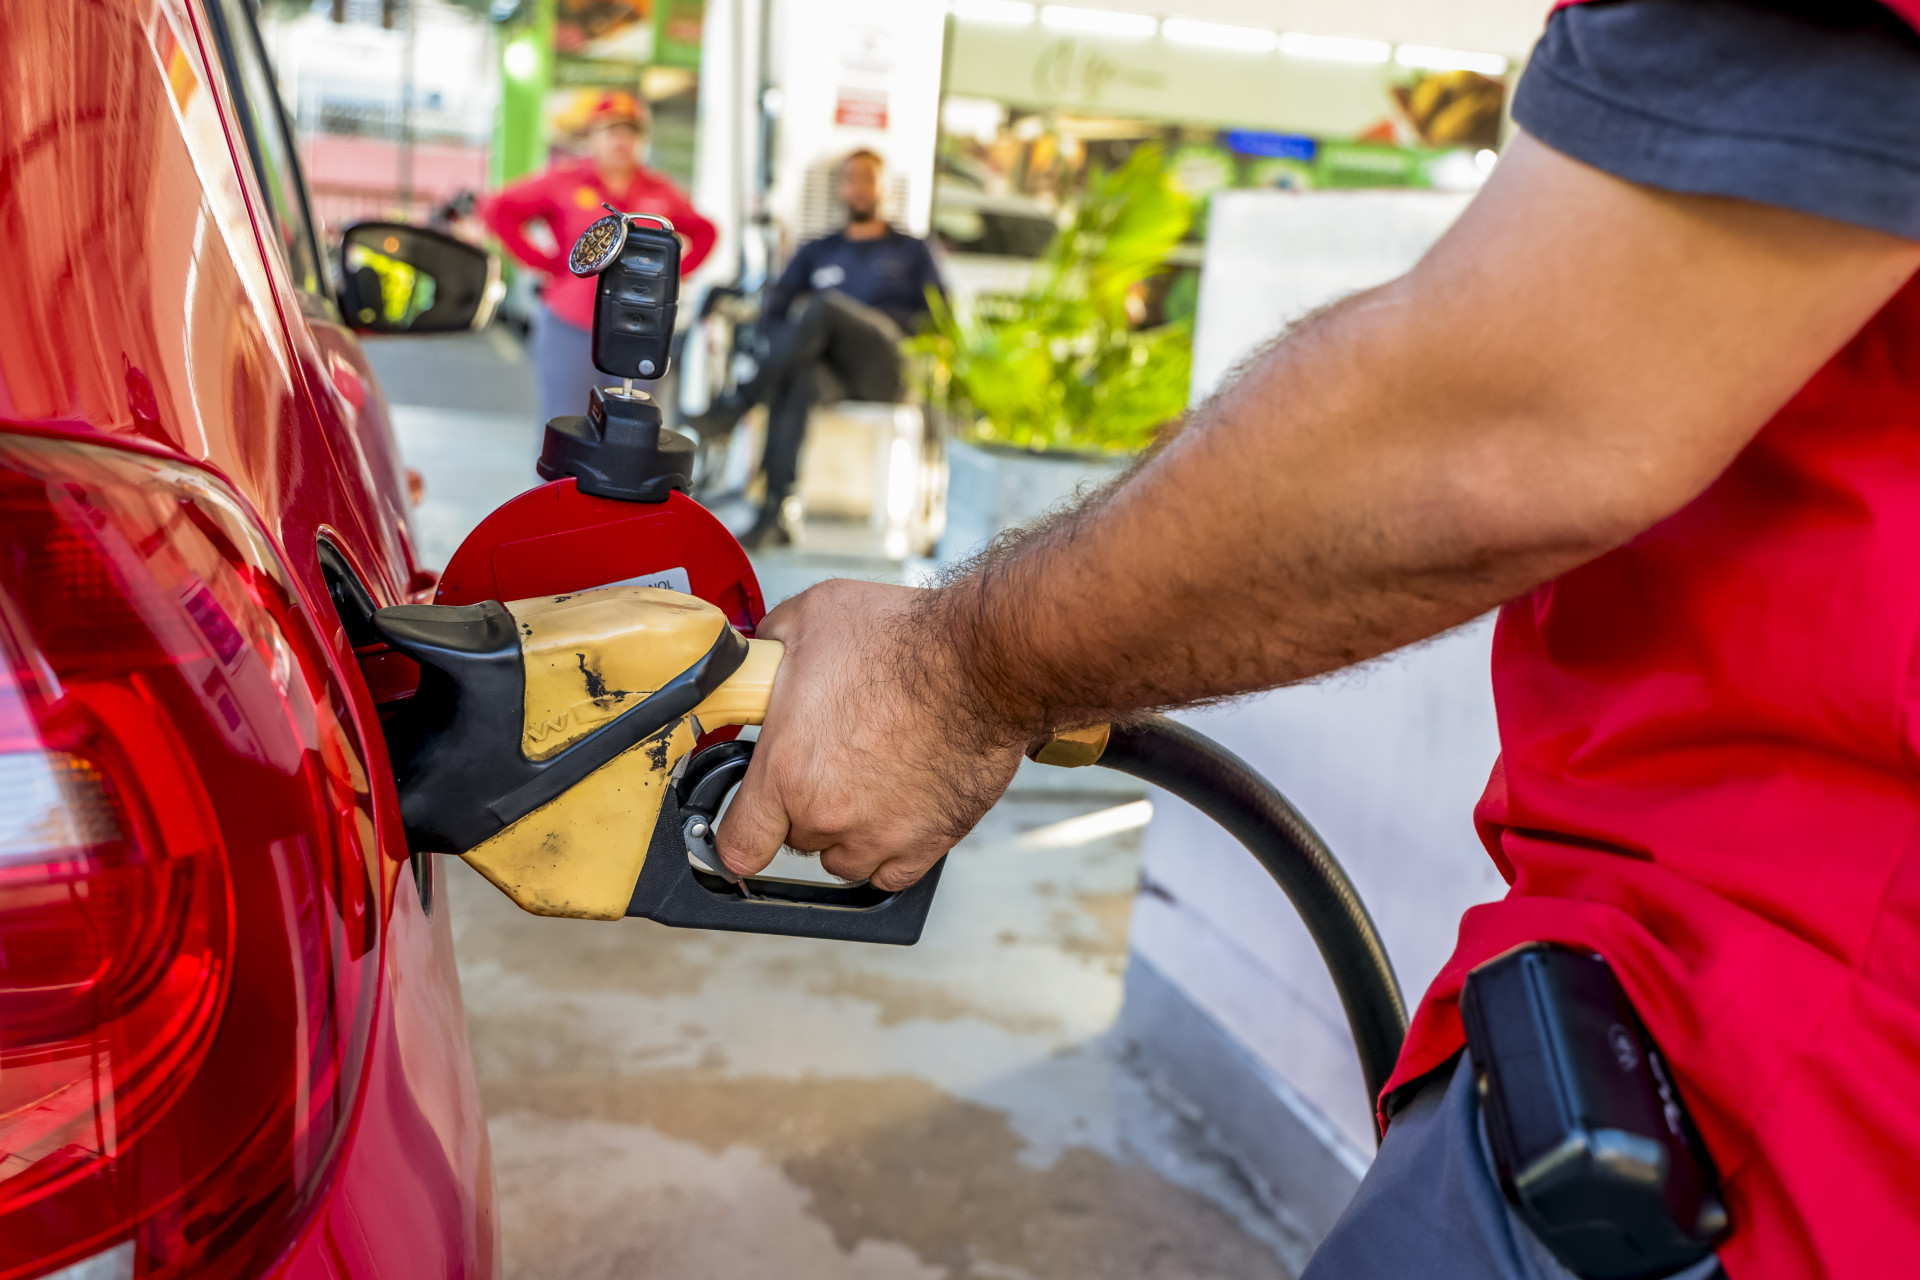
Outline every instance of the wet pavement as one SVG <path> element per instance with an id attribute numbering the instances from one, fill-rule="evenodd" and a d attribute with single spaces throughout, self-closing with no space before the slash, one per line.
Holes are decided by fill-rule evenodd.
<path id="1" fill-rule="evenodd" d="M 922 942 L 911 949 L 673 930 L 646 921 L 558 921 L 526 915 L 460 862 L 443 868 L 473 1046 L 492 1142 L 510 1280 L 649 1276 L 861 1280 L 1284 1278 L 1299 1249 L 1194 1123 L 1162 1102 L 1109 1033 L 1120 1003 L 1144 809 L 1136 785 L 1112 775 L 1032 770 L 952 857 Z M 505 334 L 375 347 L 406 458 L 427 480 L 418 522 L 424 554 L 440 564 L 486 510 L 530 485 L 538 436 L 522 356 Z M 757 557 L 769 603 L 830 575 L 909 580 L 925 570 L 874 556 L 862 529 L 834 526 L 812 530 L 805 549 Z"/>

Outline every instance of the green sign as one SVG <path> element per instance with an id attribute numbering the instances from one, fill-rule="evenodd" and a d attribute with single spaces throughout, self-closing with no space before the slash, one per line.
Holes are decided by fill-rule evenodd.
<path id="1" fill-rule="evenodd" d="M 654 61 L 656 65 L 696 70 L 700 67 L 704 14 L 704 0 L 655 0 L 654 17 Z"/>
<path id="2" fill-rule="evenodd" d="M 1436 160 L 1452 154 L 1452 148 L 1411 148 L 1341 142 L 1322 142 L 1312 168 L 1314 187 L 1323 188 L 1428 187 L 1432 185 L 1429 167 Z"/>
<path id="3" fill-rule="evenodd" d="M 631 93 L 637 92 L 644 64 L 630 61 L 561 55 L 556 61 L 554 72 L 554 87 L 568 89 L 591 88 L 619 89 Z"/>

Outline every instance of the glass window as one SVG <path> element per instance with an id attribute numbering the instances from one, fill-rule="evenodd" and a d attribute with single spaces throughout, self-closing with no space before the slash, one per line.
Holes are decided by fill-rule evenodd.
<path id="1" fill-rule="evenodd" d="M 320 257 L 295 153 L 273 77 L 245 0 L 218 0 L 216 28 L 229 83 L 247 138 L 258 181 L 267 199 L 269 216 L 295 287 L 304 292 L 324 297 Z"/>

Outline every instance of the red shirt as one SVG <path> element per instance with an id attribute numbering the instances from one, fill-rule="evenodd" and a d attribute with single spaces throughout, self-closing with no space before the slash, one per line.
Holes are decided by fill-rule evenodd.
<path id="1" fill-rule="evenodd" d="M 625 190 L 612 191 L 589 160 L 559 161 L 544 171 L 507 186 L 483 201 L 478 210 L 491 230 L 518 261 L 549 276 L 542 295 L 547 307 L 563 320 L 585 330 L 592 327 L 594 282 L 573 276 L 566 268 L 566 253 L 588 225 L 606 213 L 603 202 L 627 212 L 653 213 L 668 218 L 686 241 L 681 263 L 683 275 L 697 268 L 713 247 L 717 232 L 673 183 L 657 173 L 641 167 Z M 551 231 L 559 252 L 549 255 L 527 238 L 523 228 L 529 223 L 541 222 Z"/>
<path id="2" fill-rule="evenodd" d="M 1476 815 L 1483 841 L 1512 886 L 1506 898 L 1465 914 L 1456 951 L 1418 1010 L 1390 1090 L 1443 1064 L 1463 1043 L 1455 999 L 1468 969 L 1522 942 L 1553 939 L 1605 954 L 1667 1057 L 1725 1180 L 1735 1231 L 1721 1254 L 1731 1278 L 1904 1276 L 1920 1272 L 1920 277 L 1915 278 L 1791 401 L 1699 499 L 1629 544 L 1505 606 L 1496 631 L 1492 673 L 1503 750 Z"/>
<path id="3" fill-rule="evenodd" d="M 1492 674 L 1503 750 L 1476 815 L 1483 841 L 1512 887 L 1505 899 L 1467 912 L 1456 952 L 1419 1007 L 1390 1090 L 1442 1065 L 1463 1043 L 1456 1000 L 1468 969 L 1523 942 L 1553 939 L 1605 954 L 1667 1056 L 1725 1180 L 1735 1231 L 1720 1253 L 1731 1278 L 1913 1275 L 1920 1259 L 1920 278 L 1915 279 L 1769 423 L 1713 486 L 1683 510 L 1620 549 L 1504 607 L 1496 633 Z M 1920 0 L 1886 0 L 1886 7 L 1920 27 Z"/>

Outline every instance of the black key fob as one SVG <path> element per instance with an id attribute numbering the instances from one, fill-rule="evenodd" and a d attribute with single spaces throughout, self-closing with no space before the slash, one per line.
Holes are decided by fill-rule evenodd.
<path id="1" fill-rule="evenodd" d="M 659 379 L 667 372 L 676 316 L 680 270 L 680 243 L 668 220 L 650 215 L 613 213 L 589 226 L 569 255 L 569 268 L 577 277 L 597 276 L 591 352 L 595 366 L 607 374 L 624 379 Z"/>

